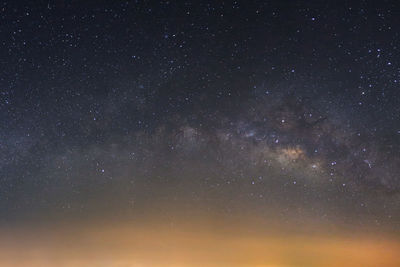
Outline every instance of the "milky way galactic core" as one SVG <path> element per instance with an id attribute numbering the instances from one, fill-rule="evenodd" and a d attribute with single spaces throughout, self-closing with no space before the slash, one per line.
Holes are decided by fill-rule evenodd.
<path id="1" fill-rule="evenodd" d="M 0 231 L 0 266 L 399 266 L 400 228 L 400 42 L 398 16 L 400 5 L 391 1 L 354 1 L 339 5 L 320 1 L 230 1 L 226 2 L 206 1 L 115 1 L 109 2 L 72 1 L 3 1 L 0 5 Z"/>

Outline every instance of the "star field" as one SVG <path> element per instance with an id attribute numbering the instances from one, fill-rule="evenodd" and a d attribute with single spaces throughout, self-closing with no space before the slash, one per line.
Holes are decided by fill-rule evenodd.
<path id="1" fill-rule="evenodd" d="M 317 1 L 199 1 L 115 1 L 111 2 L 73 1 L 3 1 L 0 5 L 0 216 L 3 225 L 26 221 L 47 221 L 51 219 L 114 218 L 141 220 L 148 214 L 167 217 L 168 223 L 176 223 L 193 213 L 217 215 L 229 219 L 238 216 L 245 220 L 257 217 L 262 222 L 273 221 L 283 225 L 318 225 L 324 227 L 372 228 L 397 233 L 400 220 L 400 42 L 399 5 L 393 1 L 351 1 L 342 4 Z"/>

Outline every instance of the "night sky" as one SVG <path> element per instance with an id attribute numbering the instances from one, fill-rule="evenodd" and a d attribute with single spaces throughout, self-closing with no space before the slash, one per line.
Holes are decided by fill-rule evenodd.
<path id="1" fill-rule="evenodd" d="M 272 229 L 279 238 L 318 231 L 317 237 L 325 241 L 349 232 L 384 242 L 386 252 L 400 248 L 400 5 L 392 1 L 57 1 L 1 1 L 0 9 L 0 232 L 12 230 L 18 236 L 49 224 L 61 230 L 44 230 L 43 236 L 59 236 L 57 240 L 42 246 L 42 253 L 27 265 L 0 254 L 0 260 L 6 266 L 43 266 L 54 252 L 49 244 L 64 244 L 65 221 L 73 224 L 78 242 L 86 228 L 101 227 L 94 236 L 100 236 L 111 228 L 102 224 L 132 225 L 119 232 L 133 231 L 144 236 L 139 242 L 152 247 L 155 229 L 167 229 L 166 242 L 179 242 L 167 253 L 153 248 L 152 256 L 143 253 L 122 263 L 110 260 L 106 266 L 135 266 L 138 258 L 146 266 L 195 266 L 193 261 L 183 261 L 179 255 L 195 259 L 183 240 L 197 240 L 187 233 L 204 232 L 203 243 L 195 245 L 204 248 L 203 266 L 263 266 L 268 263 L 280 266 L 369 266 L 367 262 L 332 264 L 333 257 L 323 262 L 294 256 L 288 260 L 286 256 L 270 261 L 257 257 L 229 261 L 229 250 L 247 252 L 246 241 L 240 240 L 244 248 L 229 247 L 237 233 L 252 229 L 250 236 L 270 236 L 263 231 Z M 218 235 L 214 230 L 229 237 L 219 247 L 226 248 L 224 260 L 208 253 L 207 248 Z M 30 245 L 22 246 L 16 236 L 10 235 L 16 251 L 36 246 L 37 237 L 30 237 Z M 376 256 L 382 266 L 399 266 L 400 262 L 385 254 Z M 265 244 L 292 251 L 277 241 L 257 241 L 261 252 Z M 58 257 L 60 266 L 104 266 L 82 261 L 63 265 Z M 162 260 L 153 263 L 142 259 L 158 257 Z M 129 252 L 123 253 L 110 253 L 120 259 Z M 322 242 L 307 240 L 308 244 L 316 246 Z M 70 251 L 63 247 L 58 250 L 70 256 Z M 86 259 L 85 255 L 72 254 L 78 259 Z M 354 251 L 363 251 L 355 245 Z"/>

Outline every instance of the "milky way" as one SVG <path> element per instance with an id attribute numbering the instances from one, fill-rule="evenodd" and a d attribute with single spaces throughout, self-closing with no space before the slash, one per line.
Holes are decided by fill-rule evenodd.
<path id="1" fill-rule="evenodd" d="M 201 108 L 188 115 L 174 114 L 165 118 L 150 129 L 140 129 L 126 133 L 109 133 L 113 122 L 102 117 L 97 120 L 106 120 L 100 124 L 90 118 L 82 122 L 83 132 L 108 133 L 102 142 L 91 142 L 84 145 L 64 147 L 58 151 L 46 151 L 46 156 L 36 159 L 34 170 L 19 168 L 13 171 L 22 175 L 31 175 L 39 178 L 23 182 L 18 189 L 25 194 L 17 200 L 13 194 L 14 184 L 8 180 L 9 196 L 2 207 L 10 209 L 10 214 L 28 209 L 45 212 L 88 213 L 94 210 L 133 210 L 153 203 L 168 202 L 191 209 L 203 204 L 209 209 L 217 208 L 229 214 L 234 208 L 257 209 L 262 215 L 270 215 L 273 209 L 280 209 L 279 216 L 314 216 L 316 220 L 351 220 L 356 214 L 365 217 L 359 224 L 387 222 L 392 223 L 398 213 L 398 156 L 394 154 L 395 147 L 378 144 L 375 133 L 361 132 L 344 123 L 344 118 L 325 110 L 314 108 L 311 102 L 293 94 L 283 96 L 271 92 L 264 96 L 257 96 L 242 102 L 233 113 L 216 110 L 202 114 Z M 26 157 L 39 153 L 33 149 L 40 147 L 39 142 L 47 142 L 44 147 L 50 147 L 49 140 L 37 138 L 19 151 L 17 142 L 9 146 L 14 152 L 15 162 L 7 164 L 6 160 L 2 169 L 13 168 L 27 164 Z M 120 106 L 108 116 L 120 113 L 124 106 Z M 18 203 L 17 209 L 9 207 L 13 200 Z"/>
<path id="2" fill-rule="evenodd" d="M 222 232 L 227 228 L 240 234 L 250 224 L 261 237 L 267 229 L 277 229 L 278 241 L 291 231 L 320 231 L 319 242 L 336 248 L 347 231 L 355 231 L 363 237 L 371 230 L 376 236 L 366 238 L 372 242 L 383 232 L 397 241 L 386 240 L 385 246 L 397 247 L 400 219 L 400 165 L 399 24 L 396 14 L 397 6 L 389 1 L 350 3 L 336 6 L 328 3 L 285 3 L 281 1 L 187 2 L 162 1 L 155 3 L 145 2 L 81 3 L 77 1 L 48 1 L 38 4 L 5 2 L 0 7 L 0 192 L 0 232 L 14 226 L 16 233 L 34 232 L 36 225 L 74 221 L 73 228 L 82 238 L 83 225 L 92 224 L 101 229 L 100 222 L 136 225 L 117 233 L 138 233 L 147 219 L 169 236 L 167 226 L 181 225 L 198 229 L 211 239 L 219 235 L 208 231 L 208 225 L 214 223 L 231 244 L 243 239 Z M 262 252 L 263 241 L 249 236 L 249 242 Z M 68 239 L 67 227 L 59 226 L 62 240 Z M 291 266 L 305 266 L 299 261 L 284 261 Z M 145 226 L 142 233 L 150 233 L 153 226 Z M 158 239 L 149 234 L 148 245 Z M 336 233 L 338 240 L 329 239 Z M 381 266 L 391 266 L 385 260 Z M 186 236 L 180 231 L 176 236 Z"/>

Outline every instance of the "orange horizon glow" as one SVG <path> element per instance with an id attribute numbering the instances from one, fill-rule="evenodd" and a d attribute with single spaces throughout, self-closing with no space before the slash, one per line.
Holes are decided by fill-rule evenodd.
<path id="1" fill-rule="evenodd" d="M 320 231 L 313 233 L 290 233 L 280 228 L 243 230 L 243 226 L 231 225 L 222 229 L 219 224 L 207 225 L 201 222 L 182 225 L 163 225 L 159 223 L 138 224 L 132 223 L 106 223 L 58 224 L 51 227 L 33 227 L 21 229 L 1 230 L 0 249 L 0 266 L 20 267 L 25 266 L 36 267 L 59 266 L 64 267 L 109 266 L 113 267 L 154 266 L 326 266 L 400 266 L 400 244 L 399 240 L 375 233 L 360 235 L 345 233 L 325 233 Z"/>

